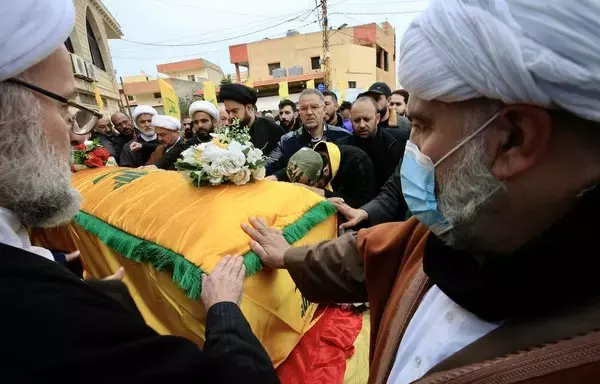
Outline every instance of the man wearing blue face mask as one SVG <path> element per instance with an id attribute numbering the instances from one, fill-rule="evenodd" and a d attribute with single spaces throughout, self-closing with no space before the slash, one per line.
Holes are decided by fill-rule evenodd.
<path id="1" fill-rule="evenodd" d="M 402 40 L 399 58 L 400 82 L 412 95 L 407 109 L 413 126 L 400 171 L 402 194 L 414 218 L 402 223 L 388 223 L 310 247 L 290 248 L 278 231 L 265 227 L 264 222 L 251 219 L 245 230 L 253 239 L 251 246 L 268 267 L 287 269 L 306 299 L 316 302 L 370 302 L 371 312 L 370 383 L 450 382 L 555 383 L 563 382 L 600 383 L 600 331 L 600 285 L 597 276 L 600 265 L 596 242 L 600 202 L 600 82 L 600 55 L 596 54 L 600 38 L 600 5 L 596 2 L 552 1 L 552 6 L 533 0 L 498 0 L 494 1 L 432 0 L 427 10 L 413 21 Z"/>

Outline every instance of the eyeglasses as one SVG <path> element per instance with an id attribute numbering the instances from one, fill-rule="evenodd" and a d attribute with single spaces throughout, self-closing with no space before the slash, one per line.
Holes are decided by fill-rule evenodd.
<path id="1" fill-rule="evenodd" d="M 72 132 L 78 135 L 84 135 L 89 133 L 94 127 L 99 119 L 103 117 L 102 114 L 94 110 L 84 106 L 74 101 L 68 100 L 64 97 L 17 78 L 10 78 L 5 81 L 12 82 L 18 84 L 69 106 L 67 118 L 67 123 L 70 124 Z"/>
<path id="2" fill-rule="evenodd" d="M 319 110 L 323 108 L 323 105 L 313 104 L 309 106 L 305 105 L 302 105 L 298 108 L 300 113 L 305 114 L 307 113 L 309 109 L 314 113 L 318 112 Z"/>

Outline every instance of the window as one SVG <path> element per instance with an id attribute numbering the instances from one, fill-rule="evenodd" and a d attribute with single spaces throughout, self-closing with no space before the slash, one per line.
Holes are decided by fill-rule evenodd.
<path id="1" fill-rule="evenodd" d="M 348 88 L 356 88 L 356 81 L 348 81 Z"/>
<path id="2" fill-rule="evenodd" d="M 381 47 L 377 46 L 376 49 L 376 67 L 380 69 L 383 69 L 382 60 L 383 53 L 383 49 Z"/>
<path id="3" fill-rule="evenodd" d="M 101 70 L 106 71 L 106 69 L 103 60 L 98 42 L 90 24 L 88 20 L 86 20 L 86 25 L 88 42 L 93 64 Z"/>
<path id="4" fill-rule="evenodd" d="M 320 60 L 321 60 L 320 56 L 315 56 L 317 57 L 311 57 L 311 68 L 314 70 L 318 70 L 322 67 L 321 66 Z"/>
<path id="5" fill-rule="evenodd" d="M 159 99 L 161 98 L 161 94 L 159 91 L 158 93 L 154 93 L 154 98 Z"/>
<path id="6" fill-rule="evenodd" d="M 382 68 L 386 71 L 389 71 L 389 61 L 388 52 L 384 50 L 383 53 L 384 64 L 384 68 Z"/>
<path id="7" fill-rule="evenodd" d="M 74 50 L 72 43 L 70 38 L 66 38 L 68 39 L 64 43 L 68 51 L 69 52 L 73 54 L 75 53 Z"/>
<path id="8" fill-rule="evenodd" d="M 271 76 L 273 75 L 273 71 L 277 69 L 281 68 L 280 63 L 270 63 L 272 64 L 268 64 L 269 73 Z"/>
<path id="9" fill-rule="evenodd" d="M 127 97 L 129 101 L 133 101 L 134 100 L 134 96 L 130 95 L 127 96 Z"/>
<path id="10" fill-rule="evenodd" d="M 189 81 L 191 81 L 195 82 L 196 81 L 195 76 L 196 75 L 189 75 L 187 76 Z"/>

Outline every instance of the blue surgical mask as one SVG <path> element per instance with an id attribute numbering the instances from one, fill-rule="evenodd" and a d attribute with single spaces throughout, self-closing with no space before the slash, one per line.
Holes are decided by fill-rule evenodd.
<path id="1" fill-rule="evenodd" d="M 418 220 L 429 228 L 435 235 L 440 236 L 450 231 L 453 227 L 439 210 L 435 190 L 435 168 L 477 135 L 485 130 L 500 114 L 499 112 L 492 116 L 489 120 L 473 133 L 464 139 L 437 162 L 436 164 L 427 156 L 423 154 L 415 143 L 409 140 L 406 145 L 405 151 L 401 168 L 401 181 L 402 191 L 409 210 Z"/>

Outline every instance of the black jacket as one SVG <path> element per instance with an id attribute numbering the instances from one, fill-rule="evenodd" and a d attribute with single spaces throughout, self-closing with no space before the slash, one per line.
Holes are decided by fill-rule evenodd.
<path id="1" fill-rule="evenodd" d="M 0 298 L 2 306 L 0 325 L 5 331 L 2 340 L 2 369 L 0 373 L 0 383 L 164 383 L 190 382 L 207 383 L 277 383 L 278 379 L 268 356 L 258 341 L 237 305 L 230 303 L 217 303 L 208 312 L 206 322 L 206 341 L 202 352 L 195 343 L 180 337 L 159 335 L 144 323 L 141 317 L 101 291 L 81 280 L 60 265 L 23 250 L 0 244 Z"/>
<path id="2" fill-rule="evenodd" d="M 277 145 L 280 139 L 285 133 L 284 129 L 271 120 L 260 117 L 256 117 L 254 122 L 250 128 L 251 142 L 255 148 L 262 150 L 265 155 L 270 153 Z"/>
<path id="3" fill-rule="evenodd" d="M 136 152 L 130 150 L 130 144 L 135 140 L 132 140 L 124 145 L 119 161 L 119 165 L 123 167 L 131 167 L 136 168 L 146 164 L 152 154 L 159 144 L 158 139 L 147 142 L 140 135 L 136 141 L 142 144 L 142 148 Z"/>
<path id="4" fill-rule="evenodd" d="M 339 169 L 330 182 L 333 192 L 325 190 L 325 198 L 340 197 L 349 205 L 354 208 L 359 208 L 373 198 L 376 194 L 374 173 L 372 163 L 367 154 L 357 147 L 345 145 L 338 145 L 341 157 Z"/>
<path id="5" fill-rule="evenodd" d="M 154 164 L 158 168 L 166 170 L 175 170 L 175 164 L 182 152 L 191 146 L 182 139 L 179 140 L 170 150 L 166 151 L 164 155 Z"/>
<path id="6" fill-rule="evenodd" d="M 121 134 L 115 134 L 107 135 L 98 133 L 94 133 L 93 138 L 97 138 L 105 149 L 107 149 L 111 156 L 114 157 L 117 162 L 119 162 L 120 156 L 122 151 L 125 144 L 133 139 L 133 135 L 126 136 Z"/>
<path id="7" fill-rule="evenodd" d="M 275 149 L 268 155 L 266 167 L 266 175 L 275 175 L 280 181 L 287 181 L 286 169 L 289 159 L 299 150 L 306 147 L 311 148 L 316 144 L 308 132 L 303 127 L 298 130 L 290 132 L 284 135 Z M 322 140 L 336 143 L 340 140 L 349 136 L 351 134 L 340 127 L 328 126 L 327 127 Z"/>
<path id="8" fill-rule="evenodd" d="M 363 139 L 355 133 L 352 135 L 339 141 L 339 145 L 351 145 L 362 149 L 370 158 L 373 164 L 375 175 L 375 186 L 377 191 L 379 191 L 392 174 L 402 158 L 406 142 L 399 143 L 387 129 L 377 129 L 376 135 L 372 138 Z"/>
<path id="9" fill-rule="evenodd" d="M 402 193 L 401 180 L 401 162 L 396 168 L 377 196 L 361 208 L 368 213 L 368 225 L 375 225 L 388 222 L 403 221 L 406 219 L 408 209 Z"/>

